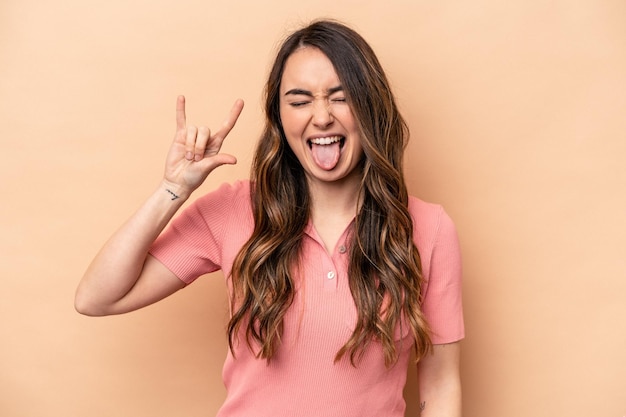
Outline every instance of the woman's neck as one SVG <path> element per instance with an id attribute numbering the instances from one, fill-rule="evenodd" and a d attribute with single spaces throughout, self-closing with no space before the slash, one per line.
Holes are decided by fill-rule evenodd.
<path id="1" fill-rule="evenodd" d="M 359 199 L 359 190 L 361 178 L 358 176 L 351 176 L 340 181 L 330 182 L 309 181 L 309 190 L 311 198 L 311 220 L 314 226 L 324 243 L 328 252 L 332 252 L 340 236 L 348 225 L 354 218 L 360 204 Z"/>
<path id="2" fill-rule="evenodd" d="M 308 186 L 311 199 L 311 212 L 312 216 L 323 216 L 333 214 L 348 214 L 353 218 L 358 208 L 358 192 L 360 185 L 361 178 L 356 176 L 352 176 L 339 181 L 330 182 L 316 181 L 309 181 Z"/>

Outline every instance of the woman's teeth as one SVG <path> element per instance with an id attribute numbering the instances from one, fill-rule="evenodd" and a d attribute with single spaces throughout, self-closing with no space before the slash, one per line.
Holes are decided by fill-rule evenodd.
<path id="1" fill-rule="evenodd" d="M 315 138 L 310 141 L 312 144 L 321 145 L 328 145 L 339 141 L 343 138 L 340 136 L 333 136 L 331 137 Z"/>

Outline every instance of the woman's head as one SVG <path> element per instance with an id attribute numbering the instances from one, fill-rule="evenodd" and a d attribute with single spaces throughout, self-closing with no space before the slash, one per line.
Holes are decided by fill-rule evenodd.
<path id="1" fill-rule="evenodd" d="M 341 82 L 330 60 L 318 48 L 306 46 L 298 49 L 287 58 L 280 86 L 280 113 L 281 129 L 285 139 L 300 164 L 309 184 L 341 183 L 348 187 L 343 190 L 355 192 L 361 181 L 363 153 L 361 145 L 361 131 L 348 102 Z"/>
<path id="2" fill-rule="evenodd" d="M 291 56 L 303 48 L 313 48 L 322 52 L 331 62 L 341 83 L 342 91 L 356 121 L 366 159 L 365 168 L 401 170 L 403 152 L 408 134 L 405 124 L 396 107 L 390 87 L 383 70 L 372 49 L 358 33 L 344 25 L 333 21 L 322 20 L 313 23 L 293 33 L 285 39 L 278 52 L 267 81 L 265 106 L 267 121 L 266 131 L 263 140 L 273 140 L 272 150 L 285 145 L 285 134 L 280 112 L 281 96 L 280 91 L 286 66 Z M 297 162 L 289 150 L 285 149 L 288 161 L 292 164 Z M 299 169 L 292 165 L 292 169 Z"/>

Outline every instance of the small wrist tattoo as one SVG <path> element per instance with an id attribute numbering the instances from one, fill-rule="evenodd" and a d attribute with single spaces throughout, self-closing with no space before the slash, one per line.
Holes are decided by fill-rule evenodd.
<path id="1" fill-rule="evenodd" d="M 167 192 L 172 196 L 171 200 L 175 200 L 179 198 L 179 195 L 175 194 L 175 193 L 168 189 L 166 189 L 166 193 Z"/>
<path id="2" fill-rule="evenodd" d="M 420 413 L 424 410 L 426 406 L 426 402 L 424 401 L 420 403 L 419 406 Z"/>

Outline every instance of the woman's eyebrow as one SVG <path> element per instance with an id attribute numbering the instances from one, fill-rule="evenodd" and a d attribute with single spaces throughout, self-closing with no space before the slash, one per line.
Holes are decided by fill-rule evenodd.
<path id="1" fill-rule="evenodd" d="M 313 97 L 313 93 L 307 90 L 296 88 L 289 90 L 285 93 L 285 96 L 290 95 L 303 95 Z"/>
<path id="2" fill-rule="evenodd" d="M 343 91 L 343 87 L 341 85 L 331 88 L 327 91 L 329 96 L 337 92 L 342 91 Z"/>
<path id="3" fill-rule="evenodd" d="M 302 95 L 312 97 L 315 95 L 310 91 L 298 88 L 288 90 L 284 95 L 286 96 L 289 95 Z M 327 95 L 331 95 L 337 92 L 342 91 L 343 91 L 343 87 L 341 86 L 337 86 L 331 88 L 327 90 Z"/>

